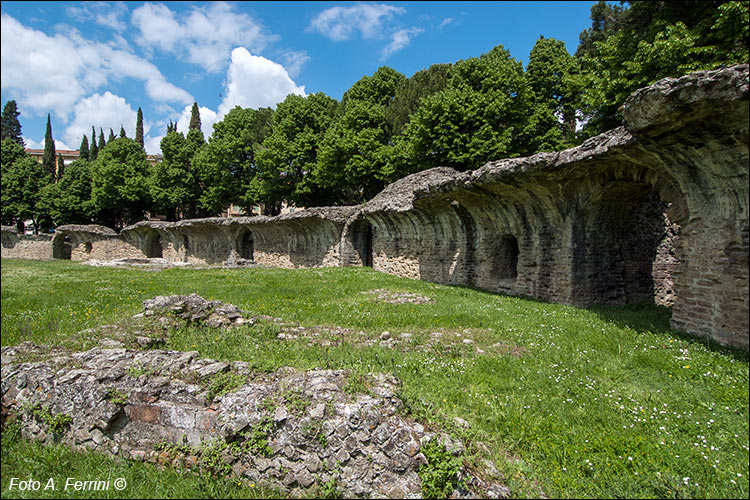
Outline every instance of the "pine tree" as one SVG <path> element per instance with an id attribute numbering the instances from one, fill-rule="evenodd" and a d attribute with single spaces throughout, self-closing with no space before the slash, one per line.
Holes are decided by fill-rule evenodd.
<path id="1" fill-rule="evenodd" d="M 48 113 L 45 137 L 45 142 L 42 165 L 53 177 L 56 169 L 56 165 L 55 163 L 56 157 L 54 141 L 52 136 L 50 116 Z"/>
<path id="2" fill-rule="evenodd" d="M 140 106 L 138 109 L 137 116 L 136 131 L 135 140 L 141 147 L 141 148 L 145 150 L 143 132 L 143 115 Z"/>
<path id="3" fill-rule="evenodd" d="M 90 149 L 89 153 L 89 157 L 90 161 L 94 161 L 97 159 L 98 155 L 98 146 L 97 144 L 95 128 L 92 125 L 92 137 Z"/>
<path id="4" fill-rule="evenodd" d="M 124 138 L 126 137 L 126 133 L 124 128 L 121 124 L 121 129 L 119 135 L 120 138 Z"/>
<path id="5" fill-rule="evenodd" d="M 89 161 L 89 148 L 88 139 L 86 135 L 84 135 L 79 149 L 79 159 L 85 160 Z"/>
<path id="6" fill-rule="evenodd" d="M 196 130 L 201 131 L 201 122 L 199 110 L 197 103 L 198 102 L 194 102 L 191 111 L 191 117 L 189 126 L 189 130 Z"/>
<path id="7" fill-rule="evenodd" d="M 111 127 L 110 129 L 110 133 L 107 142 L 107 144 L 111 143 L 116 138 L 112 129 Z"/>
<path id="8" fill-rule="evenodd" d="M 57 161 L 57 167 L 56 174 L 54 179 L 54 183 L 60 180 L 64 174 L 65 167 L 64 162 L 64 160 L 61 154 L 58 154 Z"/>
<path id="9" fill-rule="evenodd" d="M 1 125 L 1 139 L 4 140 L 8 138 L 12 139 L 24 148 L 25 146 L 22 136 L 21 127 L 17 117 L 21 114 L 17 111 L 17 106 L 15 100 L 10 100 L 5 105 L 2 112 Z"/>
<path id="10" fill-rule="evenodd" d="M 106 145 L 106 142 L 102 128 L 100 128 L 100 132 L 99 139 L 98 148 L 100 152 Z"/>

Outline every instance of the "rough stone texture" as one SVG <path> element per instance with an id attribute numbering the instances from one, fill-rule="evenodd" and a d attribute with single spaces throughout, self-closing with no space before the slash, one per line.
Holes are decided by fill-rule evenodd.
<path id="1" fill-rule="evenodd" d="M 19 235 L 15 226 L 2 226 L 0 233 L 3 258 L 17 258 L 39 260 L 53 260 L 52 249 L 50 243 L 52 238 L 51 235 Z"/>
<path id="2" fill-rule="evenodd" d="M 83 236 L 84 231 L 59 230 L 55 238 L 55 255 L 64 255 L 64 237 L 69 236 L 73 258 L 91 258 L 99 253 L 120 257 L 161 257 L 170 261 L 243 264 L 249 262 L 282 267 L 333 266 L 366 266 L 402 276 L 450 284 L 470 285 L 493 291 L 579 305 L 631 303 L 649 301 L 673 306 L 672 327 L 746 350 L 750 344 L 748 259 L 750 254 L 748 147 L 749 140 L 748 65 L 737 66 L 664 79 L 634 93 L 623 106 L 624 124 L 568 150 L 490 162 L 476 170 L 462 173 L 443 167 L 413 174 L 387 187 L 363 207 L 313 209 L 273 218 L 207 219 L 169 223 L 142 222 L 125 229 L 119 237 L 109 235 Z M 12 237 L 3 232 L 3 257 L 15 251 Z"/>
<path id="3" fill-rule="evenodd" d="M 225 363 L 197 357 L 199 353 L 157 350 L 140 351 L 98 348 L 76 353 L 55 352 L 46 361 L 20 362 L 47 351 L 28 343 L 2 349 L 2 417 L 21 418 L 23 435 L 50 442 L 59 440 L 77 449 L 86 448 L 124 457 L 199 469 L 207 465 L 202 461 L 208 448 L 219 446 L 223 463 L 235 474 L 250 482 L 277 487 L 297 497 L 306 490 L 335 478 L 338 489 L 347 497 L 421 497 L 421 483 L 417 471 L 427 461 L 419 447 L 431 438 L 440 439 L 449 451 L 460 455 L 465 445 L 445 434 L 437 434 L 399 414 L 402 403 L 395 395 L 397 381 L 381 374 L 371 374 L 368 393 L 349 394 L 344 390 L 350 377 L 346 371 L 318 370 L 299 372 L 286 367 L 270 374 L 251 373 L 244 362 Z M 211 380 L 228 372 L 242 378 L 239 386 L 211 401 L 206 387 Z M 464 473 L 473 491 L 456 492 L 458 497 L 495 495 L 508 489 Z M 54 430 L 40 415 L 44 412 L 50 416 L 69 415 L 73 421 Z M 158 444 L 170 443 L 181 448 L 165 449 Z M 253 431 L 260 431 L 261 438 L 252 440 Z"/>

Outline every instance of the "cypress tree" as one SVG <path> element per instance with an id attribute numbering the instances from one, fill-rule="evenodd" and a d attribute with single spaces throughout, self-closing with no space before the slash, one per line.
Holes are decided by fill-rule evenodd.
<path id="1" fill-rule="evenodd" d="M 88 139 L 86 135 L 84 135 L 79 149 L 79 159 L 87 160 L 88 162 L 89 158 L 89 148 Z"/>
<path id="2" fill-rule="evenodd" d="M 196 130 L 201 131 L 201 122 L 199 110 L 197 103 L 198 102 L 194 102 L 191 111 L 191 118 L 189 126 L 189 130 Z"/>
<path id="3" fill-rule="evenodd" d="M 143 132 L 143 116 L 141 108 L 139 106 L 137 114 L 136 133 L 135 140 L 141 147 L 141 148 L 145 150 Z"/>
<path id="4" fill-rule="evenodd" d="M 45 142 L 42 165 L 54 178 L 56 167 L 55 163 L 56 157 L 54 141 L 52 136 L 50 116 L 48 113 L 45 137 Z"/>
<path id="5" fill-rule="evenodd" d="M 102 128 L 100 128 L 100 132 L 99 139 L 98 148 L 100 152 L 106 145 L 106 142 Z"/>
<path id="6" fill-rule="evenodd" d="M 62 177 L 64 173 L 65 167 L 63 158 L 61 154 L 58 154 L 57 161 L 57 169 L 54 181 L 55 182 L 59 181 Z"/>
<path id="7" fill-rule="evenodd" d="M 17 106 L 15 100 L 10 100 L 5 105 L 2 112 L 2 116 L 0 122 L 1 140 L 4 140 L 9 137 L 23 147 L 25 146 L 22 136 L 21 127 L 17 117 L 21 114 L 17 110 Z"/>
<path id="8" fill-rule="evenodd" d="M 120 138 L 124 138 L 126 137 L 126 133 L 123 126 L 121 124 L 121 129 L 119 134 Z"/>
<path id="9" fill-rule="evenodd" d="M 114 139 L 115 141 L 115 136 L 113 131 L 111 127 L 109 137 L 107 141 L 107 144 L 111 143 Z"/>
<path id="10" fill-rule="evenodd" d="M 92 125 L 92 137 L 90 149 L 89 153 L 89 157 L 90 161 L 94 161 L 97 159 L 98 155 L 98 147 L 96 139 L 96 134 L 95 129 Z"/>

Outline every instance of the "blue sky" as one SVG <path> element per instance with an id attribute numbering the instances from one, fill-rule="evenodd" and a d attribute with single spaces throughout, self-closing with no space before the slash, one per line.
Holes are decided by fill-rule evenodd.
<path id="1" fill-rule="evenodd" d="M 59 149 L 78 149 L 83 133 L 91 137 L 91 126 L 118 134 L 121 124 L 133 138 L 138 106 L 143 110 L 147 153 L 159 153 L 159 142 L 170 120 L 178 123 L 178 131 L 186 131 L 193 101 L 198 101 L 205 136 L 209 137 L 213 124 L 236 105 L 248 107 L 274 106 L 290 93 L 305 94 L 322 92 L 337 99 L 363 75 L 371 75 L 381 66 L 389 66 L 408 76 L 435 63 L 448 63 L 482 55 L 500 43 L 525 65 L 530 51 L 540 35 L 564 41 L 569 52 L 575 52 L 579 33 L 590 25 L 591 2 L 129 2 L 2 2 L 2 54 L 1 61 L 2 103 L 15 98 L 21 113 L 20 120 L 27 147 L 42 147 L 47 113 L 51 113 L 53 134 Z"/>

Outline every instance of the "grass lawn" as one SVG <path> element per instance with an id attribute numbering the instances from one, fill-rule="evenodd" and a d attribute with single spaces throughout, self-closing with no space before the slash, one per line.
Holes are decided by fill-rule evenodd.
<path id="1" fill-rule="evenodd" d="M 668 329 L 670 310 L 652 305 L 583 309 L 499 295 L 461 287 L 449 287 L 382 274 L 367 268 L 285 269 L 173 269 L 154 271 L 92 267 L 69 261 L 41 262 L 2 260 L 2 346 L 29 340 L 38 344 L 71 344 L 71 336 L 82 329 L 123 321 L 141 310 L 141 302 L 156 295 L 197 293 L 204 297 L 231 303 L 254 314 L 264 314 L 306 326 L 343 327 L 352 331 L 324 346 L 307 338 L 279 340 L 273 327 L 242 327 L 224 332 L 187 328 L 171 333 L 166 349 L 197 350 L 207 358 L 247 361 L 257 370 L 272 371 L 280 367 L 350 369 L 358 373 L 391 372 L 403 382 L 400 396 L 412 416 L 455 433 L 468 442 L 467 466 L 486 458 L 494 461 L 514 497 L 538 497 L 542 491 L 551 498 L 748 498 L 748 448 L 749 378 L 747 355 L 711 346 Z M 2 497 L 24 496 L 22 492 L 8 490 L 11 477 L 64 478 L 74 470 L 78 477 L 126 477 L 135 487 L 124 490 L 120 497 L 262 497 L 270 494 L 216 479 L 156 469 L 148 465 L 24 441 L 11 426 L 2 431 Z M 377 290 L 414 293 L 434 300 L 423 304 L 390 304 L 365 291 Z M 366 344 L 386 333 L 398 341 L 393 348 Z M 469 430 L 455 427 L 454 416 L 469 422 Z M 75 348 L 94 347 L 76 340 Z"/>

